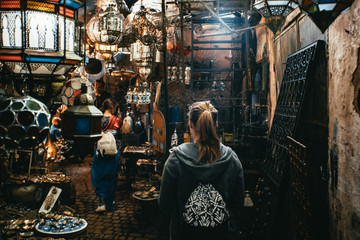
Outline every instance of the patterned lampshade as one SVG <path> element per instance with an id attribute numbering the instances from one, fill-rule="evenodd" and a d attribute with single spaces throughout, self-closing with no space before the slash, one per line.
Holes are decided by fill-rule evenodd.
<path id="1" fill-rule="evenodd" d="M 87 93 L 86 93 L 93 101 L 95 98 L 95 92 L 94 87 L 89 80 L 81 78 L 74 78 L 69 80 L 65 83 L 65 84 L 61 92 L 61 96 L 62 100 L 65 105 L 70 106 L 74 105 L 75 97 L 81 94 L 81 87 L 84 83 L 87 88 Z"/>
<path id="2" fill-rule="evenodd" d="M 95 16 L 90 19 L 87 25 L 87 35 L 89 39 L 94 45 L 96 51 L 100 52 L 105 60 L 110 59 L 112 54 L 117 51 L 117 45 L 121 41 L 123 32 L 124 24 L 124 16 L 119 11 L 117 7 L 116 3 L 112 3 L 105 6 L 106 7 L 104 11 L 100 9 Z"/>
<path id="3" fill-rule="evenodd" d="M 164 14 L 160 11 L 150 8 L 146 8 L 143 6 L 141 6 L 140 10 L 134 14 L 133 19 L 127 26 L 126 33 L 126 39 L 132 43 L 137 42 L 135 41 L 140 40 L 144 45 L 149 46 L 155 44 L 156 48 L 160 51 L 165 51 L 166 47 L 163 43 L 163 27 L 168 25 L 168 20 Z"/>
<path id="4" fill-rule="evenodd" d="M 288 16 L 292 11 L 298 7 L 298 4 L 292 1 L 282 0 L 255 0 L 253 5 L 253 9 L 254 8 L 266 18 L 282 18 Z"/>
<path id="5" fill-rule="evenodd" d="M 11 97 L 0 102 L 0 140 L 12 147 L 17 147 L 18 145 L 23 148 L 34 147 L 38 142 L 43 141 L 48 134 L 50 121 L 50 113 L 46 105 L 36 99 L 29 96 L 21 96 L 19 97 Z"/>
<path id="6" fill-rule="evenodd" d="M 62 0 L 34 1 L 28 0 L 24 1 L 16 0 L 0 0 L 0 25 L 1 29 L 0 48 L 0 60 L 10 69 L 16 74 L 35 75 L 64 75 L 71 67 L 82 59 L 77 53 L 80 49 L 78 42 L 78 38 L 77 9 L 84 4 L 76 0 Z"/>

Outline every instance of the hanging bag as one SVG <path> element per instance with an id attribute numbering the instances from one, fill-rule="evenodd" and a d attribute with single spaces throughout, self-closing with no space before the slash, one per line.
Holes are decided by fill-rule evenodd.
<path id="1" fill-rule="evenodd" d="M 107 133 L 102 132 L 102 136 L 100 140 L 98 140 L 97 145 L 97 156 L 99 156 L 100 154 L 101 157 L 111 155 L 116 155 L 118 150 L 117 149 L 116 141 L 115 138 L 111 132 L 105 132 Z"/>

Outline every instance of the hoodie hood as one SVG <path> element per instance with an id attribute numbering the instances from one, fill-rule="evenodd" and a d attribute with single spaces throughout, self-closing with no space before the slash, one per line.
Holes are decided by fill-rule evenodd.
<path id="1" fill-rule="evenodd" d="M 179 160 L 179 163 L 183 165 L 193 176 L 201 182 L 207 182 L 212 179 L 216 179 L 220 175 L 228 168 L 230 163 L 231 163 L 233 151 L 228 147 L 220 143 L 220 147 L 221 153 L 220 157 L 218 161 L 210 165 L 206 163 L 198 163 L 196 162 L 198 158 L 199 154 L 198 145 L 194 143 L 184 143 L 179 146 L 172 149 L 173 152 Z"/>

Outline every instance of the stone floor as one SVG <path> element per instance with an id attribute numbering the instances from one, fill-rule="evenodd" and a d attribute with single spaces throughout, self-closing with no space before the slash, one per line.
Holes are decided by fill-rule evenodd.
<path id="1" fill-rule="evenodd" d="M 119 183 L 115 195 L 116 205 L 112 210 L 101 214 L 95 212 L 98 202 L 94 189 L 91 183 L 91 157 L 86 157 L 83 163 L 65 163 L 64 168 L 66 175 L 71 176 L 72 180 L 75 184 L 76 192 L 76 201 L 74 207 L 81 218 L 83 218 L 89 223 L 86 231 L 70 238 L 75 239 L 111 239 L 144 240 L 155 240 L 169 239 L 168 226 L 169 224 L 167 218 L 160 212 L 156 201 L 146 202 L 144 203 L 131 197 L 132 190 Z"/>
<path id="2" fill-rule="evenodd" d="M 133 192 L 129 183 L 125 184 L 119 178 L 115 196 L 116 206 L 110 211 L 102 213 L 95 213 L 98 204 L 98 200 L 91 182 L 91 169 L 92 157 L 88 156 L 81 162 L 64 161 L 60 170 L 70 177 L 75 186 L 76 194 L 76 201 L 68 206 L 76 210 L 76 214 L 87 221 L 88 225 L 86 231 L 70 236 L 62 236 L 58 238 L 46 236 L 40 236 L 38 232 L 31 240 L 49 240 L 54 238 L 59 240 L 68 239 L 80 240 L 87 239 L 95 240 L 102 239 L 147 240 L 165 240 L 169 239 L 169 222 L 167 217 L 160 212 L 156 201 L 140 201 L 135 199 L 131 196 Z M 240 222 L 240 226 L 242 230 L 241 239 L 254 240 L 258 240 L 262 238 L 252 237 L 251 229 L 255 219 L 254 212 L 254 208 L 242 208 L 242 218 Z M 247 174 L 248 183 L 252 182 L 249 174 Z M 10 238 L 14 240 L 20 238 Z"/>

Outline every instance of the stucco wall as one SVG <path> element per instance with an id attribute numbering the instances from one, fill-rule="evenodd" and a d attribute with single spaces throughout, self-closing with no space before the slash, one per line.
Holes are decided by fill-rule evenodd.
<path id="1" fill-rule="evenodd" d="M 329 156 L 330 165 L 333 165 L 329 190 L 330 192 L 330 212 L 332 216 L 331 235 L 333 239 L 360 239 L 360 118 L 353 105 L 354 91 L 354 87 L 352 83 L 353 74 L 358 64 L 358 50 L 360 46 L 360 0 L 356 0 L 348 11 L 344 13 L 332 24 L 328 30 L 329 70 L 329 147 L 330 151 Z"/>
<path id="2" fill-rule="evenodd" d="M 360 239 L 360 115 L 356 111 L 354 105 L 354 98 L 357 98 L 353 82 L 360 81 L 360 0 L 355 0 L 351 7 L 336 19 L 323 35 L 309 18 L 303 14 L 297 15 L 296 24 L 287 28 L 294 28 L 298 27 L 298 31 L 285 31 L 274 37 L 271 31 L 261 32 L 261 34 L 267 34 L 268 55 L 270 64 L 269 79 L 272 118 L 276 105 L 279 79 L 282 79 L 282 64 L 286 62 L 287 55 L 295 51 L 294 47 L 301 48 L 317 40 L 325 40 L 327 44 L 328 71 L 329 121 L 329 136 L 328 140 L 329 152 L 328 156 L 330 169 L 329 173 L 330 229 L 331 240 L 347 240 Z M 297 45 L 284 41 L 286 40 L 297 41 Z M 285 36 L 290 33 L 292 36 Z M 263 39 L 259 35 L 258 39 Z M 293 35 L 298 34 L 297 38 Z"/>

